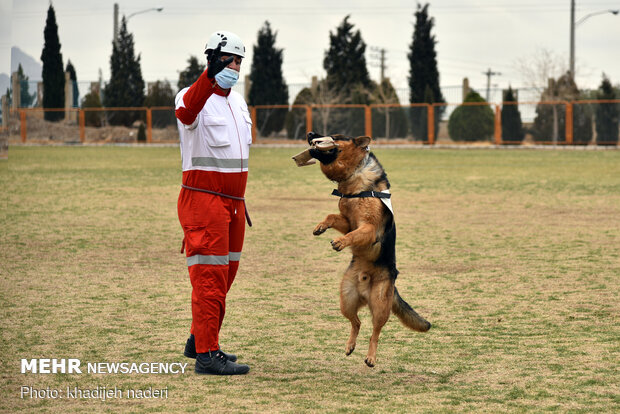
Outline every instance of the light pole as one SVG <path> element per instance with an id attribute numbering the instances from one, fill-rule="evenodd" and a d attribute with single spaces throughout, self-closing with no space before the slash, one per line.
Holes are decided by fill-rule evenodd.
<path id="1" fill-rule="evenodd" d="M 126 21 L 127 21 L 132 17 L 138 14 L 146 13 L 147 12 L 154 11 L 161 12 L 163 9 L 163 7 L 154 7 L 156 8 L 151 8 L 136 12 L 133 13 L 128 16 L 127 15 Z"/>
<path id="2" fill-rule="evenodd" d="M 118 38 L 118 18 L 119 10 L 118 3 L 114 3 L 114 32 L 113 34 L 115 43 Z M 126 17 L 126 21 L 127 21 L 132 17 L 138 14 L 146 13 L 147 12 L 154 11 L 161 12 L 163 9 L 163 7 L 153 7 L 155 8 L 151 8 L 135 12 Z"/>
<path id="3" fill-rule="evenodd" d="M 575 22 L 575 0 L 571 0 L 570 27 L 570 67 L 569 71 L 571 78 L 574 82 L 575 72 L 575 30 L 579 25 L 583 23 L 589 18 L 593 16 L 602 14 L 611 13 L 617 16 L 620 12 L 617 8 L 616 10 L 608 9 L 590 13 Z"/>

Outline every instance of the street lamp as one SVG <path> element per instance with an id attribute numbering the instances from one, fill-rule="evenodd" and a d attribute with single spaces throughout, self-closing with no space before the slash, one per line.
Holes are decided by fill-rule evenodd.
<path id="1" fill-rule="evenodd" d="M 156 8 L 151 8 L 133 13 L 126 17 L 126 21 L 127 21 L 133 16 L 144 13 L 148 12 L 153 11 L 161 12 L 163 9 L 163 7 L 158 7 Z"/>
<path id="2" fill-rule="evenodd" d="M 114 26 L 113 31 L 114 41 L 115 43 L 118 38 L 118 20 L 119 10 L 118 3 L 114 3 Z M 125 21 L 127 21 L 133 16 L 144 13 L 148 12 L 153 11 L 161 12 L 163 9 L 163 7 L 153 7 L 155 8 L 151 8 L 135 12 L 131 14 L 125 18 Z"/>
<path id="3" fill-rule="evenodd" d="M 602 14 L 611 13 L 617 16 L 620 12 L 618 9 L 614 10 L 611 9 L 594 12 L 587 15 L 575 22 L 575 0 L 571 0 L 571 11 L 570 42 L 570 75 L 574 82 L 575 72 L 575 31 L 576 27 L 585 22 L 589 18 L 593 16 Z"/>

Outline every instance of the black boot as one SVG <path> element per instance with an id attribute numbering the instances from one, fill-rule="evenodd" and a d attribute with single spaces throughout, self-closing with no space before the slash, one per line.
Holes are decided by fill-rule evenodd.
<path id="1" fill-rule="evenodd" d="M 196 358 L 197 355 L 195 345 L 195 338 L 193 334 L 191 334 L 186 343 L 184 352 L 184 356 L 188 357 L 189 358 Z M 235 354 L 231 354 L 220 351 L 221 352 L 225 355 L 228 360 L 232 362 L 236 362 L 237 361 L 237 357 Z"/>
<path id="2" fill-rule="evenodd" d="M 196 374 L 217 375 L 240 375 L 247 374 L 250 369 L 248 365 L 238 364 L 227 359 L 223 352 L 219 351 L 197 354 L 195 368 Z"/>

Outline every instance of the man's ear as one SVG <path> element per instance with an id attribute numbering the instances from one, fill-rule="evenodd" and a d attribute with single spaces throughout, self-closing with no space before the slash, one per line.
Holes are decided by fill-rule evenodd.
<path id="1" fill-rule="evenodd" d="M 368 146 L 371 141 L 371 137 L 365 136 L 359 136 L 361 137 L 354 138 L 353 141 L 357 147 L 364 147 Z"/>

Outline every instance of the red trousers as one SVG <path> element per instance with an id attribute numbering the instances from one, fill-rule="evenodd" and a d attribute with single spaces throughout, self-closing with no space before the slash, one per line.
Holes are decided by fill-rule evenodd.
<path id="1" fill-rule="evenodd" d="M 238 270 L 245 232 L 245 213 L 243 201 L 236 200 L 182 188 L 178 202 L 178 216 L 185 235 L 184 243 L 192 289 L 192 325 L 190 331 L 195 336 L 196 352 L 203 353 L 219 349 L 219 332 L 224 318 L 226 297 Z"/>

